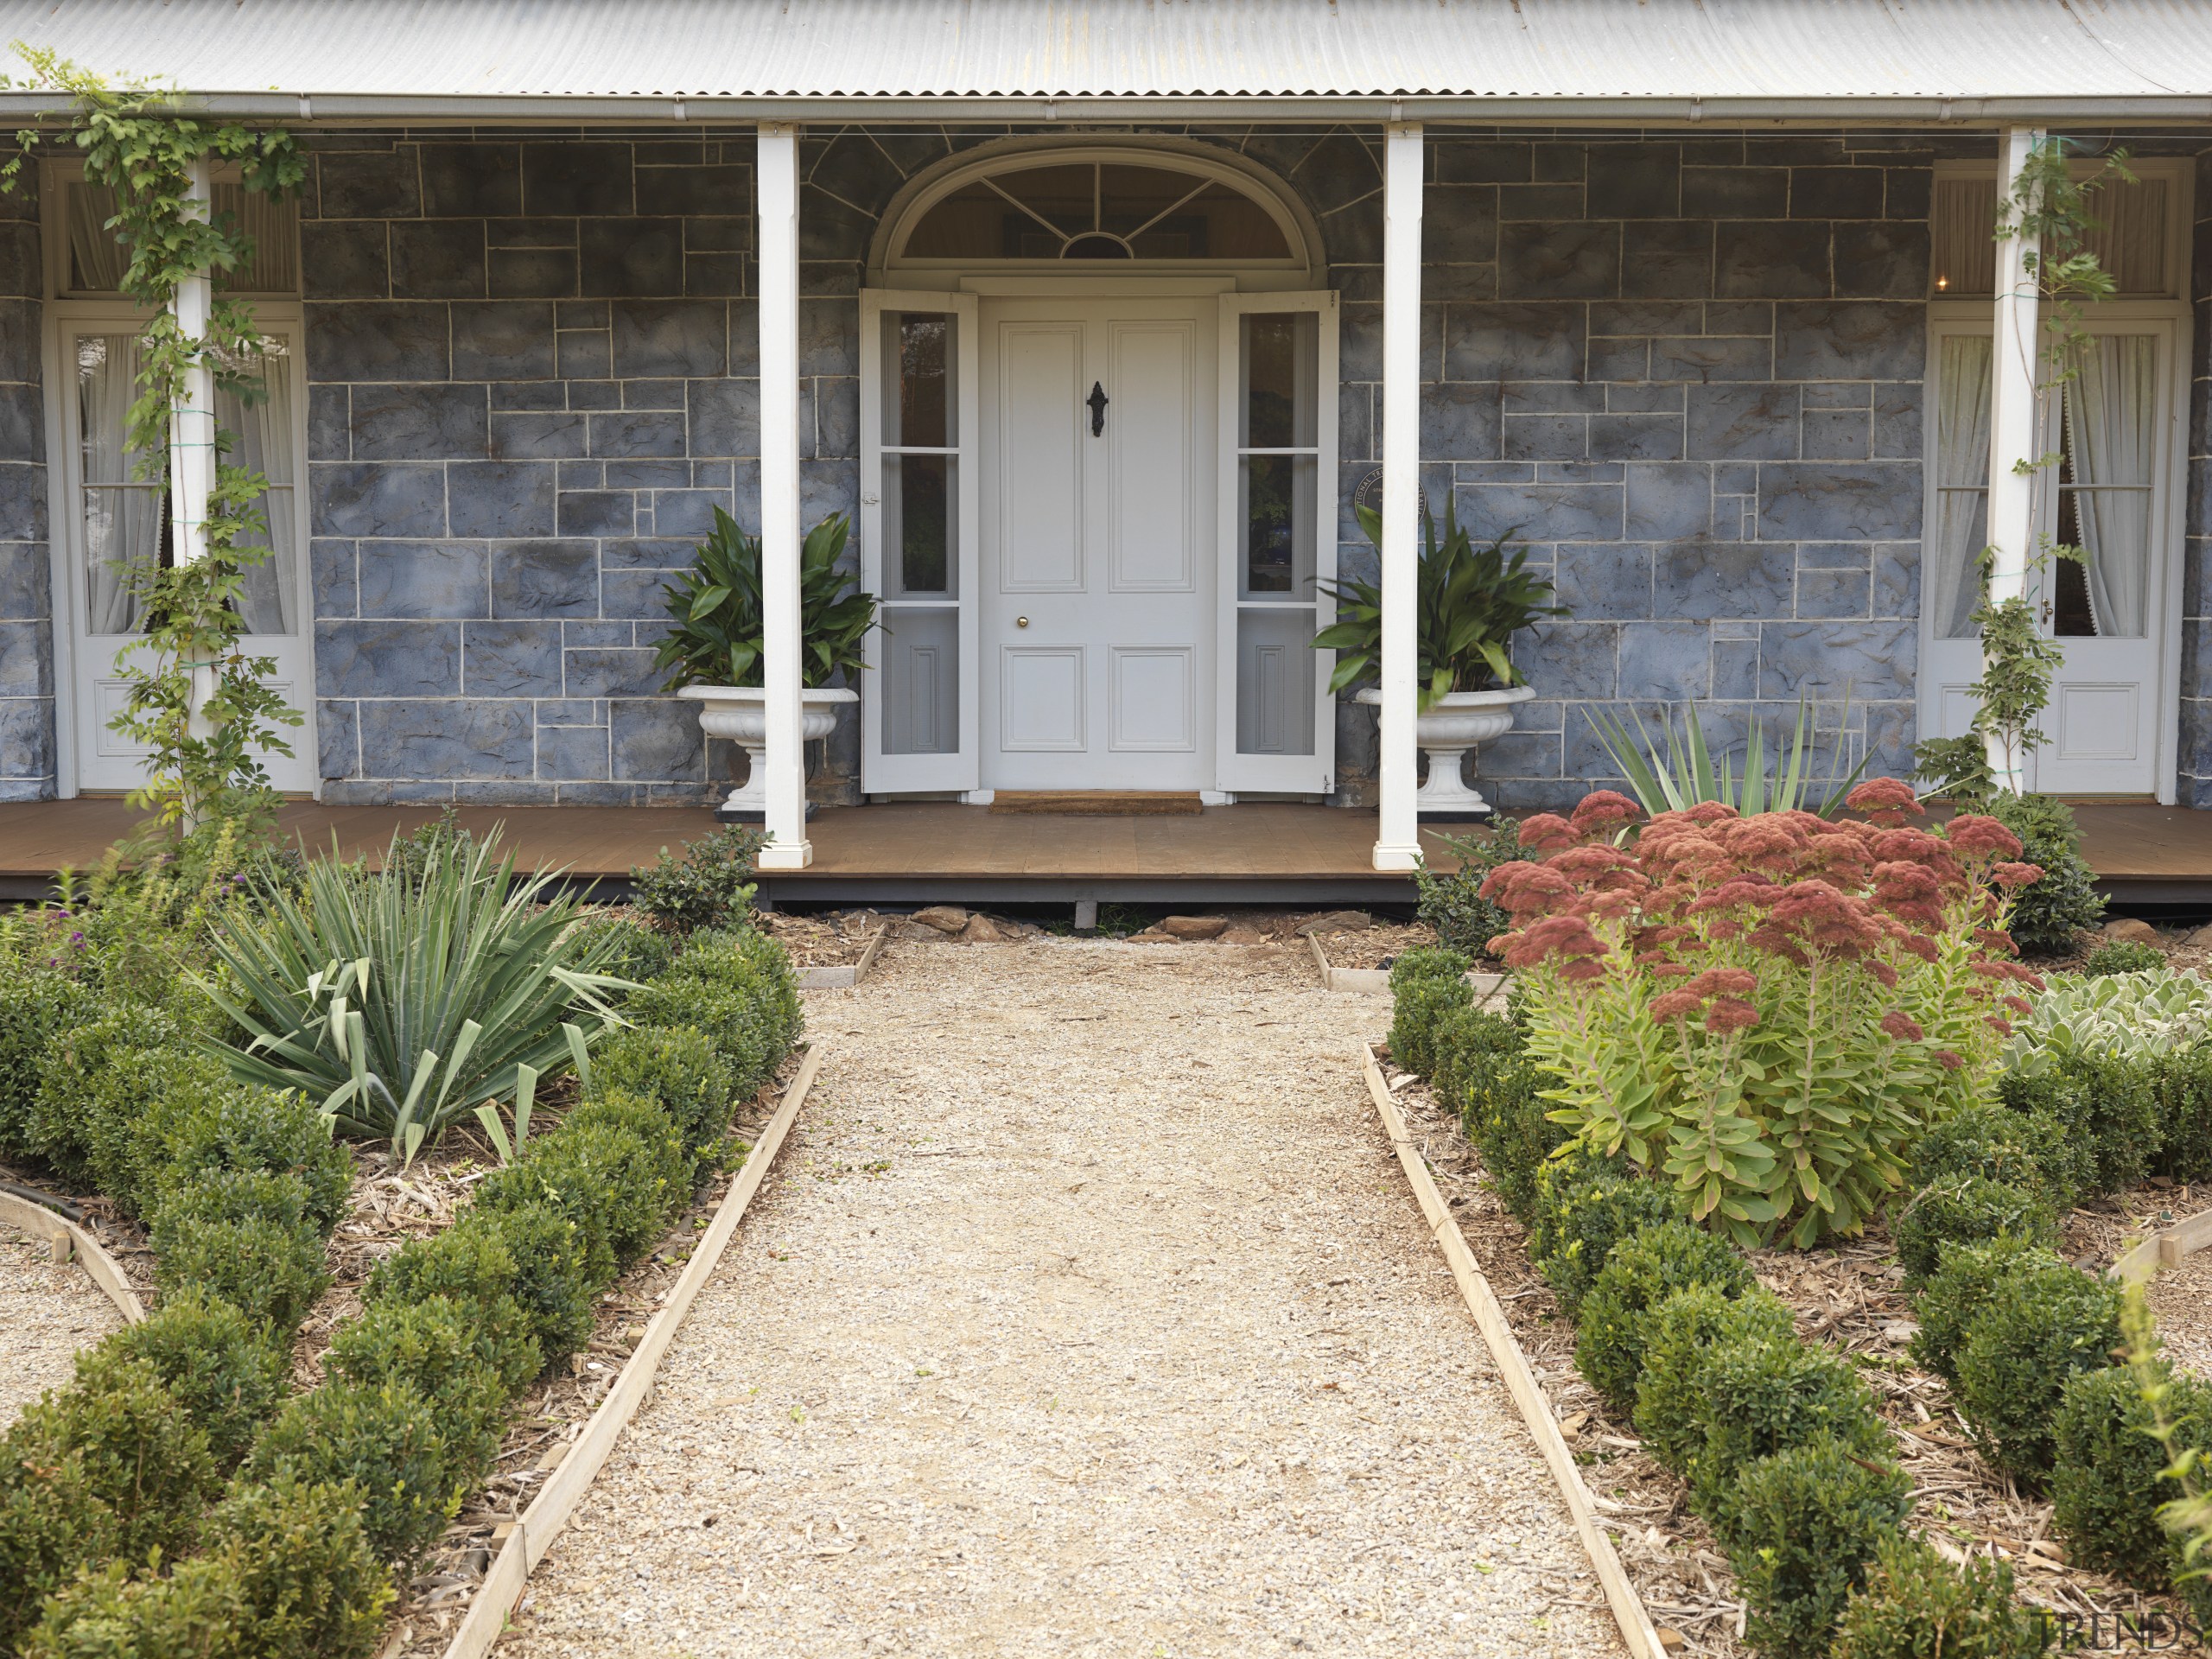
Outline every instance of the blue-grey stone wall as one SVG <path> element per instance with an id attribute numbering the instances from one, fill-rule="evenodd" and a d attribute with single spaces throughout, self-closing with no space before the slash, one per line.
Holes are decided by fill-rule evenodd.
<path id="1" fill-rule="evenodd" d="M 26 167 L 12 193 L 0 195 L 0 802 L 53 798 L 57 783 L 52 592 L 41 358 L 42 280 L 35 167 Z"/>

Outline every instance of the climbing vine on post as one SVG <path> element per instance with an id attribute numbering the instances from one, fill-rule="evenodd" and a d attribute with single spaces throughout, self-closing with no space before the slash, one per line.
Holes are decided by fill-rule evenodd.
<path id="1" fill-rule="evenodd" d="M 2136 183 L 2125 150 L 2114 152 L 2088 177 L 2075 178 L 2065 137 L 2049 134 L 2033 145 L 1999 209 L 1994 239 L 2028 238 L 2032 245 L 2023 262 L 2037 292 L 2043 342 L 2036 378 L 2035 429 L 2047 432 L 2052 404 L 2080 371 L 2081 355 L 2093 345 L 2083 308 L 2112 296 L 2115 283 L 2086 241 L 2100 223 L 2090 212 L 2094 193 L 2110 182 Z M 1982 672 L 1968 687 L 1976 708 L 1967 735 L 1922 741 L 1914 756 L 1922 777 L 1965 805 L 1985 804 L 2000 786 L 1988 759 L 1992 747 L 2005 757 L 2006 777 L 2018 777 L 2028 756 L 2046 739 L 2036 723 L 2049 704 L 2053 676 L 2063 659 L 2063 647 L 2038 627 L 2033 603 L 2024 594 L 1993 598 L 1990 582 L 1999 550 L 1992 544 L 1978 554 L 1981 598 L 1971 618 L 1981 640 Z M 2039 575 L 2060 560 L 2086 562 L 2086 551 L 2039 530 L 2026 554 L 2029 573 Z M 2062 456 L 2056 452 L 2015 458 L 2012 471 L 2031 476 L 2058 466 Z"/>
<path id="2" fill-rule="evenodd" d="M 210 166 L 234 167 L 245 190 L 276 196 L 296 188 L 305 168 L 289 134 L 201 119 L 172 91 L 118 90 L 50 51 L 16 42 L 13 49 L 29 68 L 29 86 L 69 96 L 68 141 L 83 157 L 86 183 L 112 190 L 117 211 L 108 224 L 129 256 L 121 290 L 141 308 L 141 366 L 124 434 L 137 477 L 168 485 L 181 413 L 187 415 L 196 370 L 247 404 L 266 396 L 262 378 L 272 344 L 257 331 L 250 307 L 218 300 L 201 334 L 188 334 L 175 304 L 188 279 L 238 270 L 253 257 L 253 243 L 194 189 Z M 149 748 L 149 779 L 132 804 L 187 831 L 201 822 L 255 810 L 270 794 L 261 753 L 292 753 L 277 728 L 300 726 L 302 718 L 268 683 L 275 661 L 246 654 L 242 599 L 247 572 L 270 556 L 263 506 L 267 479 L 225 461 L 232 435 L 219 432 L 200 556 L 134 567 L 129 573 L 144 627 L 118 662 L 129 695 L 110 728 Z M 12 191 L 42 135 L 35 130 L 17 133 L 17 153 L 0 168 L 0 188 Z"/>

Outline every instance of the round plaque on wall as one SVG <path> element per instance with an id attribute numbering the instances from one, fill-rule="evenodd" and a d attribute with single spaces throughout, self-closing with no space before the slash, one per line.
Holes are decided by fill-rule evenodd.
<path id="1" fill-rule="evenodd" d="M 1355 509 L 1364 509 L 1380 515 L 1382 510 L 1382 469 L 1378 467 L 1371 469 L 1361 478 L 1353 493 L 1352 499 Z M 1417 490 L 1417 512 L 1425 517 L 1428 512 L 1428 503 L 1425 489 Z"/>

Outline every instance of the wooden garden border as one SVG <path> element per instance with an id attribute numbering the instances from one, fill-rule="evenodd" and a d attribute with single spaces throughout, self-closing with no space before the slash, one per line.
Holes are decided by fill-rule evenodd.
<path id="1" fill-rule="evenodd" d="M 764 1180 L 817 1073 L 823 1051 L 819 1042 L 809 1046 L 805 1058 L 661 1309 L 652 1318 L 612 1389 L 526 1510 L 501 1541 L 463 1620 L 447 1649 L 443 1659 L 480 1659 L 499 1638 L 534 1570 L 574 1511 L 652 1387 L 661 1360 Z"/>
<path id="2" fill-rule="evenodd" d="M 2124 1254 L 2107 1270 L 2107 1275 L 2128 1284 L 2147 1281 L 2160 1269 L 2175 1266 L 2186 1257 L 2212 1246 L 2212 1209 L 2181 1219 L 2149 1236 Z"/>
<path id="3" fill-rule="evenodd" d="M 1308 933 L 1306 937 L 1324 988 L 1332 992 L 1387 992 L 1389 988 L 1389 969 L 1340 967 L 1331 964 L 1319 935 Z M 1471 971 L 1465 977 L 1474 988 L 1476 1007 L 1485 1007 L 1509 981 L 1509 975 Z"/>
<path id="4" fill-rule="evenodd" d="M 868 976 L 890 932 L 887 925 L 880 927 L 871 937 L 855 963 L 800 968 L 796 970 L 798 989 L 854 988 Z"/>
<path id="5" fill-rule="evenodd" d="M 1637 1592 L 1627 1578 L 1611 1537 L 1598 1524 L 1588 1490 L 1497 1299 L 1471 1254 L 1410 1136 L 1370 1046 L 1362 1043 L 1360 1052 L 1367 1088 L 1402 1168 L 1486 1345 L 1565 1499 L 1631 1659 L 1666 1659 L 1666 1650 Z"/>
<path id="6" fill-rule="evenodd" d="M 34 1236 L 68 1246 L 67 1256 L 57 1251 L 56 1261 L 73 1256 L 117 1308 L 126 1324 L 139 1324 L 147 1319 L 146 1311 L 115 1261 L 89 1231 L 55 1211 L 16 1194 L 0 1192 L 0 1221 Z"/>

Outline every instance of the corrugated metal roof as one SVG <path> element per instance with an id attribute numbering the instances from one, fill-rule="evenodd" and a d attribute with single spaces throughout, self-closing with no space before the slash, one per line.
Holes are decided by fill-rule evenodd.
<path id="1" fill-rule="evenodd" d="M 0 35 L 53 47 L 82 66 L 119 77 L 156 77 L 196 92 L 333 99 L 1443 99 L 1500 100 L 2165 99 L 2212 97 L 2212 0 L 0 0 Z"/>

